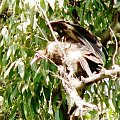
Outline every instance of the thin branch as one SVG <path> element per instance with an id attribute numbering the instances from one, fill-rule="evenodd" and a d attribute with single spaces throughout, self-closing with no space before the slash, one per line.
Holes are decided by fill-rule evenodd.
<path id="1" fill-rule="evenodd" d="M 93 82 L 97 82 L 105 78 L 111 78 L 115 76 L 113 75 L 117 75 L 115 74 L 120 73 L 120 66 L 116 65 L 115 64 L 114 69 L 109 70 L 105 70 L 105 69 L 98 74 L 94 74 L 93 76 L 86 78 L 82 79 L 82 81 L 81 81 L 77 78 L 72 77 L 68 79 L 71 79 L 69 81 L 70 85 L 74 87 L 78 90 L 83 89 L 85 85 L 95 83 Z M 58 75 L 54 75 L 54 76 L 59 78 L 61 80 L 66 79 Z M 64 74 L 65 76 L 65 73 Z"/>
<path id="2" fill-rule="evenodd" d="M 63 49 L 60 45 L 55 35 L 50 23 L 48 18 L 45 12 L 36 1 L 37 9 L 38 7 L 38 11 L 40 14 L 42 12 L 48 25 L 54 38 L 54 39 L 58 45 L 64 56 L 65 59 L 66 57 L 66 55 Z M 40 12 L 40 11 L 41 11 L 41 12 Z"/>
<path id="3" fill-rule="evenodd" d="M 120 66 L 116 65 L 115 67 L 114 65 L 114 69 L 101 71 L 99 74 L 96 74 L 91 77 L 87 78 L 85 78 L 85 82 L 84 80 L 85 84 L 96 82 L 101 80 L 105 78 L 112 78 L 115 74 L 120 73 Z"/>
<path id="4" fill-rule="evenodd" d="M 118 44 L 117 39 L 112 29 L 111 28 L 110 26 L 109 28 L 112 34 L 115 39 L 115 44 L 116 46 L 115 51 L 112 58 L 113 64 L 114 66 L 115 64 L 115 58 L 117 54 L 118 50 Z"/>
<path id="5" fill-rule="evenodd" d="M 120 73 L 120 66 L 116 65 L 115 67 L 114 65 L 114 69 L 101 71 L 99 74 L 96 74 L 90 77 L 84 79 L 84 84 L 86 85 L 92 83 L 97 82 L 105 78 L 111 78 L 118 73 Z M 83 88 L 83 82 L 79 81 L 79 82 L 76 83 L 78 84 L 74 84 L 74 87 L 77 88 Z M 79 80 L 74 80 L 74 82 L 77 81 Z"/>
<path id="6" fill-rule="evenodd" d="M 39 30 L 42 34 L 45 39 L 45 40 L 49 42 L 49 41 L 46 37 L 41 29 L 37 23 L 37 26 Z M 41 39 L 43 39 L 42 37 Z"/>

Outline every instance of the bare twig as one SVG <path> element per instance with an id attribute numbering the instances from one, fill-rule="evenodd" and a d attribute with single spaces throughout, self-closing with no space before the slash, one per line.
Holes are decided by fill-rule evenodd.
<path id="1" fill-rule="evenodd" d="M 109 28 L 112 34 L 115 39 L 115 47 L 116 45 L 115 51 L 112 58 L 113 66 L 115 65 L 115 58 L 117 54 L 118 48 L 118 44 L 117 39 L 115 35 L 113 30 L 112 30 L 110 26 Z"/>
<path id="2" fill-rule="evenodd" d="M 120 66 L 117 65 L 113 67 L 115 68 L 110 70 L 105 70 L 105 69 L 98 74 L 93 74 L 93 76 L 86 78 L 82 81 L 81 81 L 77 78 L 71 77 L 71 79 L 69 83 L 72 84 L 70 85 L 74 87 L 78 90 L 83 89 L 84 85 L 86 85 L 92 83 L 97 82 L 105 78 L 111 78 L 118 73 L 120 73 Z M 62 80 L 66 78 L 64 78 L 58 75 L 53 75 L 55 76 Z"/>
<path id="3" fill-rule="evenodd" d="M 46 37 L 41 29 L 37 23 L 37 26 L 39 30 L 42 34 L 44 36 L 45 40 L 49 42 L 49 41 Z M 42 39 L 43 39 L 43 38 L 42 37 Z"/>
<path id="4" fill-rule="evenodd" d="M 113 68 L 115 69 L 101 71 L 99 74 L 96 74 L 91 77 L 85 79 L 85 84 L 96 82 L 101 80 L 105 78 L 112 78 L 115 74 L 120 72 L 120 67 L 116 65 L 117 66 Z"/>

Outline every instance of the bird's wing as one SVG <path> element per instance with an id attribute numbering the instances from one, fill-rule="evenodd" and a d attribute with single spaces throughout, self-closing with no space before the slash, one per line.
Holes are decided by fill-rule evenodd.
<path id="1" fill-rule="evenodd" d="M 101 50 L 102 45 L 99 40 L 98 40 L 96 36 L 93 35 L 88 31 L 82 27 L 81 27 L 78 25 L 73 24 L 62 20 L 57 20 L 59 21 L 52 21 L 50 22 L 53 29 L 55 31 L 62 37 L 63 36 L 68 36 L 72 38 L 73 39 L 70 39 L 71 42 L 76 42 L 80 43 L 84 45 L 95 54 L 95 53 L 101 56 L 102 58 L 103 56 L 103 54 Z M 67 39 L 68 40 L 69 42 L 69 39 Z"/>
<path id="2" fill-rule="evenodd" d="M 68 33 L 67 32 L 69 33 L 69 31 L 71 31 L 77 34 L 77 35 L 86 39 L 91 43 L 95 44 L 99 47 L 103 46 L 102 45 L 99 40 L 98 40 L 96 36 L 92 35 L 89 31 L 82 27 L 76 24 L 73 24 L 69 22 L 61 20 L 56 20 L 58 21 L 51 21 L 50 23 L 54 31 L 59 32 L 57 33 L 63 35 Z"/>
<path id="3" fill-rule="evenodd" d="M 89 65 L 86 58 L 85 59 L 84 52 L 79 50 L 81 49 L 76 46 L 78 45 L 73 45 L 76 43 L 73 43 L 69 49 L 68 49 L 66 53 L 67 57 L 67 59 L 66 64 L 69 65 L 70 64 L 74 71 L 75 73 L 78 69 L 77 68 L 78 65 L 77 64 L 81 65 L 80 66 L 80 68 L 81 70 L 86 72 L 88 76 L 91 76 L 92 74 L 91 69 L 90 71 Z M 75 47 L 75 49 L 71 48 L 74 47 Z"/>
<path id="4" fill-rule="evenodd" d="M 89 49 L 88 49 L 84 47 L 83 49 L 82 47 L 81 54 L 83 54 L 84 58 L 85 58 L 95 63 L 103 65 L 103 61 L 101 57 L 99 55 L 92 53 L 94 52 L 89 51 Z"/>
<path id="5" fill-rule="evenodd" d="M 84 57 L 80 57 L 79 60 L 80 65 L 85 72 L 86 72 L 88 76 L 91 76 L 92 74 L 91 69 L 90 71 L 89 65 L 85 58 Z"/>

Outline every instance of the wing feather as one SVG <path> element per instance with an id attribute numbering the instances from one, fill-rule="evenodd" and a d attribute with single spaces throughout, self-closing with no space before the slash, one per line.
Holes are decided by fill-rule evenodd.
<path id="1" fill-rule="evenodd" d="M 93 75 L 92 74 L 91 69 L 90 71 L 89 65 L 85 58 L 81 57 L 79 60 L 80 64 L 82 68 L 87 74 L 89 76 Z"/>

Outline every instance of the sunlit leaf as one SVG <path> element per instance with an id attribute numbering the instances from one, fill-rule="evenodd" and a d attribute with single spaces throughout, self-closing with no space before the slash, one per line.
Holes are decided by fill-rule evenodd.
<path id="1" fill-rule="evenodd" d="M 12 48 L 14 47 L 10 46 L 7 52 L 7 60 L 9 58 L 12 52 Z"/>
<path id="2" fill-rule="evenodd" d="M 0 106 L 2 106 L 4 101 L 4 99 L 1 95 L 0 97 Z"/>
<path id="3" fill-rule="evenodd" d="M 113 103 L 111 98 L 110 100 L 109 98 L 109 102 L 110 106 L 115 113 L 115 108 Z"/>
<path id="4" fill-rule="evenodd" d="M 1 31 L 2 36 L 6 39 L 4 40 L 8 40 L 8 33 L 9 33 L 7 28 L 6 27 L 5 25 L 4 27 Z"/>
<path id="5" fill-rule="evenodd" d="M 2 0 L 1 4 L 0 5 L 0 15 L 1 13 L 5 8 L 7 4 L 7 0 Z"/>
<path id="6" fill-rule="evenodd" d="M 18 71 L 21 78 L 23 79 L 25 71 L 25 67 L 24 63 L 20 60 L 18 64 Z"/>
<path id="7" fill-rule="evenodd" d="M 58 108 L 55 112 L 55 120 L 60 120 L 59 115 L 59 110 Z"/>
<path id="8" fill-rule="evenodd" d="M 58 0 L 59 6 L 60 9 L 64 7 L 63 4 L 64 6 L 64 0 Z"/>
<path id="9" fill-rule="evenodd" d="M 15 62 L 13 62 L 4 73 L 4 78 L 6 78 L 9 74 L 11 70 L 15 64 Z"/>
<path id="10" fill-rule="evenodd" d="M 40 0 L 40 7 L 44 10 L 46 10 L 45 0 Z"/>
<path id="11" fill-rule="evenodd" d="M 119 8 L 120 10 L 120 1 L 116 1 L 118 2 L 112 7 L 116 8 Z"/>
<path id="12" fill-rule="evenodd" d="M 55 9 L 55 0 L 46 0 L 50 5 L 53 10 Z M 59 4 L 63 2 L 63 0 L 61 0 L 59 3 Z"/>
<path id="13" fill-rule="evenodd" d="M 88 114 L 85 114 L 85 118 L 88 120 L 92 119 L 91 118 L 91 114 L 90 113 L 86 113 Z"/>

